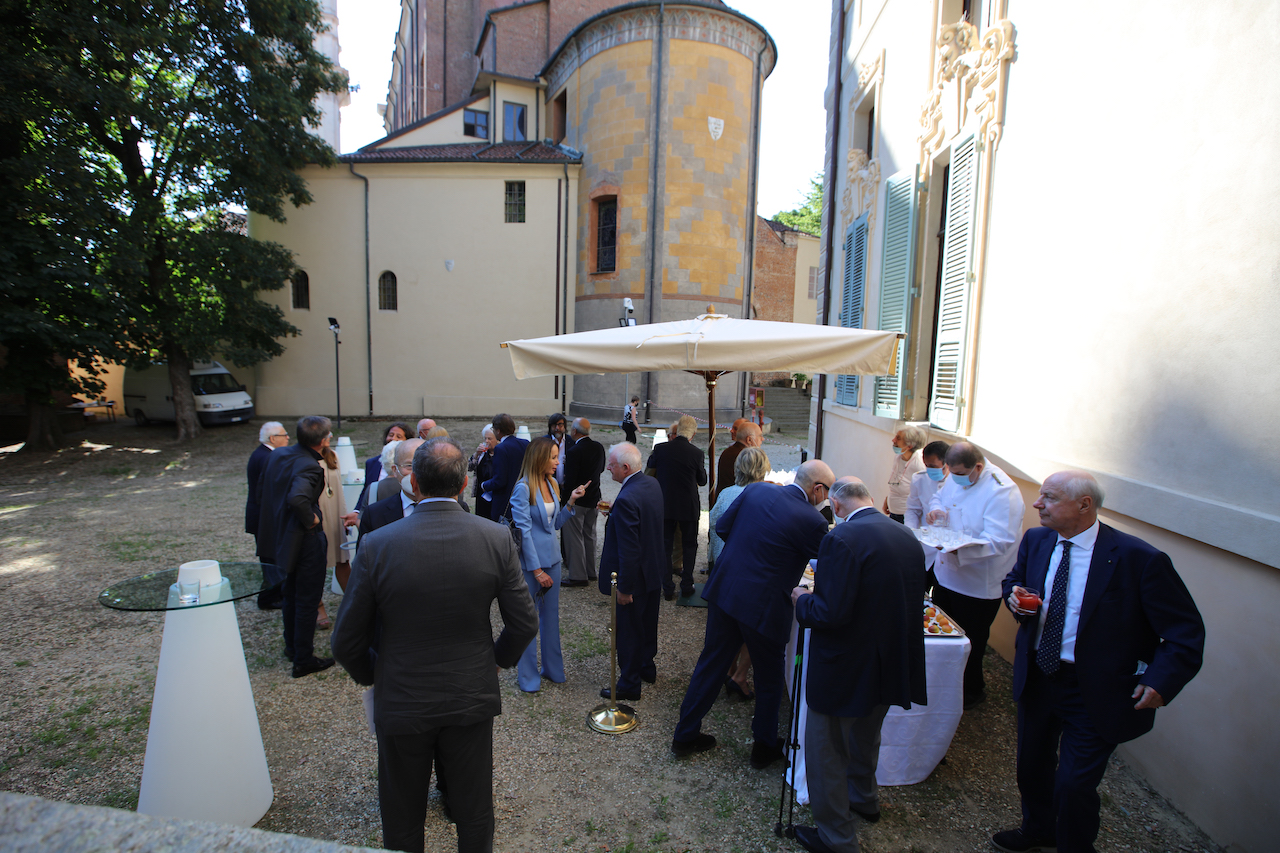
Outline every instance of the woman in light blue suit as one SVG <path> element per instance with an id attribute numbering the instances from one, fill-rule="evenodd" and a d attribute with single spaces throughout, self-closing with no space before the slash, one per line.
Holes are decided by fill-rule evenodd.
<path id="1" fill-rule="evenodd" d="M 539 615 L 539 640 L 529 644 L 517 665 L 518 688 L 525 692 L 538 692 L 543 676 L 556 683 L 565 682 L 564 666 L 560 642 L 558 608 L 561 573 L 561 554 L 556 533 L 573 513 L 576 500 L 585 495 L 586 485 L 575 488 L 565 506 L 561 508 L 555 475 L 560 453 L 555 441 L 547 435 L 531 441 L 524 457 L 520 478 L 513 489 L 510 504 L 511 517 L 522 536 L 521 557 L 522 568 Z M 542 666 L 539 670 L 537 644 L 541 642 Z"/>

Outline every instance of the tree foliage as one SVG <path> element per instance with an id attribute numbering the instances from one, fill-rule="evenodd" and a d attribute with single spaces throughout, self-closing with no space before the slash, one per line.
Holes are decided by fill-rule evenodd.
<path id="1" fill-rule="evenodd" d="M 256 298 L 260 291 L 282 288 L 295 268 L 284 248 L 258 242 L 223 225 L 227 208 L 247 209 L 282 221 L 286 200 L 297 206 L 311 200 L 298 170 L 307 163 L 332 164 L 333 151 L 307 129 L 321 118 L 314 101 L 319 93 L 341 90 L 346 82 L 312 43 L 323 22 L 315 0 L 164 0 L 107 4 L 88 0 L 0 0 L 0 15 L 23 23 L 26 61 L 34 70 L 13 87 L 0 82 L 0 119 L 21 126 L 31 141 L 22 169 L 14 168 L 28 201 L 48 200 L 51 187 L 39 178 L 41 157 L 73 158 L 66 171 L 90 213 L 86 220 L 64 221 L 46 215 L 37 224 L 64 259 L 65 277 L 76 293 L 101 295 L 103 310 L 91 312 L 85 338 L 110 332 L 110 344 L 92 351 L 139 365 L 157 357 L 169 360 L 180 439 L 200 432 L 187 372 L 192 363 L 222 351 L 243 367 L 284 351 L 279 338 L 296 332 L 280 311 Z M 73 349 L 45 347 L 48 359 L 79 356 Z M 47 279 L 54 273 L 32 260 L 33 273 Z M 30 90 L 41 97 L 15 97 Z M 47 144 L 52 154 L 33 150 Z"/>
<path id="2" fill-rule="evenodd" d="M 810 180 L 810 190 L 805 194 L 803 204 L 794 210 L 777 212 L 773 219 L 786 225 L 791 228 L 820 237 L 823 188 L 823 175 L 820 173 Z"/>

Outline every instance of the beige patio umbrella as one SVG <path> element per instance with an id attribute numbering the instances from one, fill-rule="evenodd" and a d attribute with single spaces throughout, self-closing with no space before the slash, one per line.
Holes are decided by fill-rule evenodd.
<path id="1" fill-rule="evenodd" d="M 731 371 L 779 371 L 812 374 L 892 375 L 896 369 L 899 333 L 807 324 L 742 319 L 716 314 L 709 305 L 709 312 L 692 319 L 606 329 L 506 342 L 500 345 L 509 350 L 516 379 L 565 374 L 616 373 L 681 369 L 702 376 L 707 386 L 710 438 L 708 457 L 709 489 L 715 489 L 715 435 L 714 392 L 718 378 Z"/>

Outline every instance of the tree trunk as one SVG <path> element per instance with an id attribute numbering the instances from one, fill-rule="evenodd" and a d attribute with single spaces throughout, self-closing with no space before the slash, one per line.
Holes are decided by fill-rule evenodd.
<path id="1" fill-rule="evenodd" d="M 179 346 L 170 346 L 167 352 L 168 367 L 177 428 L 177 440 L 182 441 L 198 438 L 202 431 L 196 412 L 190 372 L 193 362 Z"/>
<path id="2" fill-rule="evenodd" d="M 23 452 L 55 450 L 63 446 L 64 438 L 56 410 L 44 399 L 38 401 L 28 397 L 26 404 L 29 423 L 26 442 L 22 450 Z"/>

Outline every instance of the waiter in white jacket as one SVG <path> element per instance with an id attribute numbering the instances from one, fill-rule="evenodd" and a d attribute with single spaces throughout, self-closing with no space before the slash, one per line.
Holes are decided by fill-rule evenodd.
<path id="1" fill-rule="evenodd" d="M 991 627 L 1003 598 L 1001 583 L 1014 564 L 1024 516 L 1024 501 L 1013 480 L 995 465 L 987 463 L 981 449 L 968 442 L 957 442 L 949 447 L 944 458 L 950 474 L 929 503 L 928 521 L 933 522 L 944 511 L 954 529 L 958 512 L 965 544 L 939 553 L 934 568 L 937 581 L 932 598 L 967 634 L 973 646 L 964 672 L 964 709 L 969 709 L 986 700 L 982 663 Z"/>
<path id="2" fill-rule="evenodd" d="M 913 475 L 905 513 L 904 524 L 911 529 L 925 526 L 929 506 L 933 497 L 943 485 L 948 473 L 944 458 L 950 446 L 945 442 L 938 440 L 925 445 L 920 456 L 926 469 Z M 922 542 L 928 579 L 926 590 L 932 589 L 936 585 L 935 566 L 939 550 Z"/>

